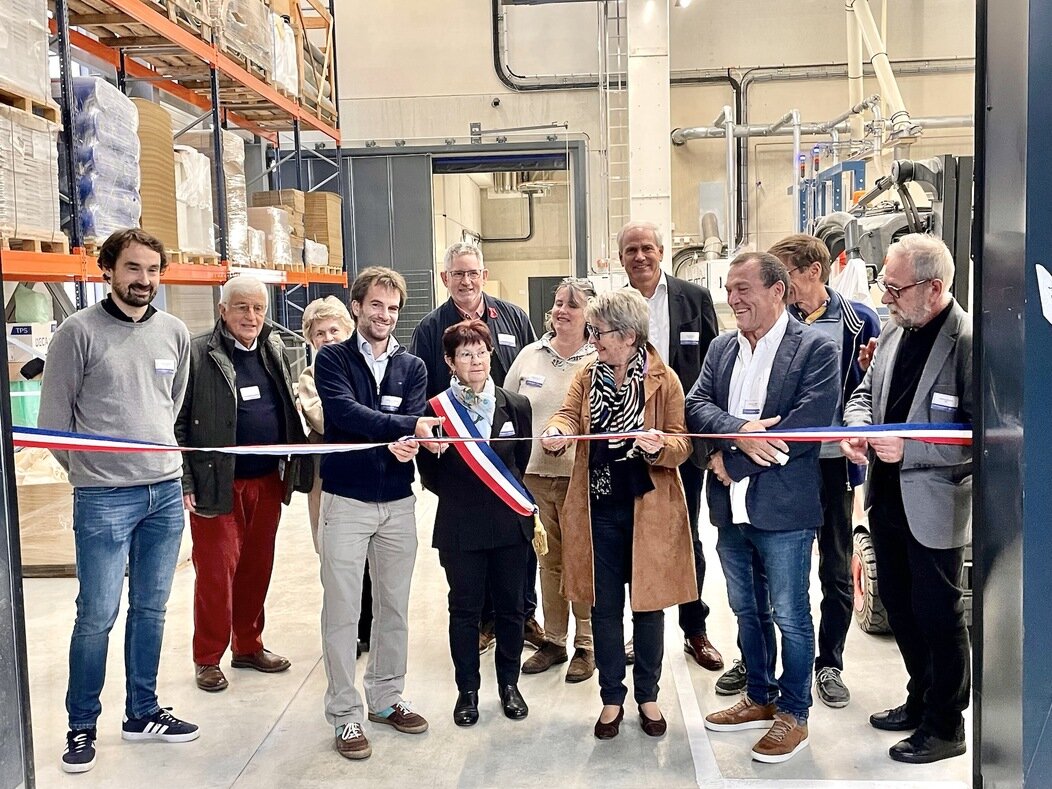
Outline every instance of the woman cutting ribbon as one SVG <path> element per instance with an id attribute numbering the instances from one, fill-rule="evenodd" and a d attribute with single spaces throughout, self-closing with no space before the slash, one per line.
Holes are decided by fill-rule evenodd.
<path id="1" fill-rule="evenodd" d="M 517 687 L 523 642 L 524 610 L 522 593 L 535 525 L 535 505 L 521 482 L 531 454 L 531 441 L 483 441 L 437 445 L 437 454 L 420 453 L 418 463 L 423 485 L 439 497 L 433 540 L 449 585 L 449 641 L 459 695 L 452 715 L 457 726 L 473 726 L 478 720 L 478 692 L 480 687 L 478 626 L 487 590 L 494 604 L 496 641 L 495 664 L 500 701 L 506 717 L 516 720 L 525 718 L 529 710 Z M 490 378 L 491 334 L 481 320 L 467 320 L 447 328 L 442 336 L 444 358 L 452 373 L 451 387 L 429 401 L 428 414 L 446 418 L 445 432 L 460 438 L 531 438 L 531 408 L 527 398 L 496 386 Z"/>

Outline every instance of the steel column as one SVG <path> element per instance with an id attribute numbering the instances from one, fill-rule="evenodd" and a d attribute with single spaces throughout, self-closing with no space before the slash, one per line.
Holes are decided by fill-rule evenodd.
<path id="1" fill-rule="evenodd" d="M 228 234 L 228 225 L 225 170 L 223 164 L 223 146 L 219 83 L 219 73 L 213 65 L 210 70 L 211 103 L 214 169 L 214 194 L 217 235 L 217 249 L 221 261 L 226 262 L 228 258 L 227 238 Z"/>
<path id="2" fill-rule="evenodd" d="M 68 8 L 66 0 L 55 0 L 54 16 L 56 27 L 60 72 L 60 107 L 62 126 L 60 133 L 65 153 L 60 164 L 66 177 L 65 182 L 69 191 L 69 208 L 70 224 L 68 232 L 71 249 L 83 247 L 83 242 L 79 202 L 77 198 L 73 119 L 74 96 Z M 83 282 L 77 282 L 74 287 L 77 310 L 86 307 L 86 288 Z"/>

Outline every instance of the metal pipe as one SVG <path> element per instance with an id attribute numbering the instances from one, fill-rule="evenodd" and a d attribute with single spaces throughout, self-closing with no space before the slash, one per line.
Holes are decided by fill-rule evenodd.
<path id="1" fill-rule="evenodd" d="M 200 124 L 204 121 L 213 117 L 213 111 L 209 109 L 197 117 L 191 122 L 173 134 L 173 139 L 177 140 L 182 136 Z"/>
<path id="2" fill-rule="evenodd" d="M 725 140 L 726 166 L 727 173 L 724 234 L 728 240 L 729 250 L 734 248 L 737 223 L 738 189 L 736 156 L 737 152 L 734 131 L 736 125 L 734 108 L 730 105 L 725 105 L 721 111 Z"/>
<path id="3" fill-rule="evenodd" d="M 893 131 L 907 131 L 911 128 L 910 116 L 900 92 L 888 57 L 885 44 L 881 37 L 867 0 L 845 0 L 845 7 L 848 13 L 853 13 L 860 29 L 865 46 L 870 56 L 870 61 L 873 66 L 881 93 L 885 98 L 888 104 Z"/>
<path id="4" fill-rule="evenodd" d="M 672 133 L 672 142 L 677 145 L 681 145 L 690 140 L 701 139 L 715 139 L 724 138 L 728 132 L 725 124 L 705 127 L 694 127 L 683 129 L 675 129 Z M 792 128 L 783 126 L 772 130 L 773 124 L 734 124 L 732 135 L 737 138 L 788 136 L 794 133 Z M 801 134 L 807 136 L 818 136 L 831 134 L 832 131 L 845 132 L 849 129 L 847 122 L 843 122 L 834 127 L 830 127 L 825 123 L 800 123 Z"/>
<path id="5" fill-rule="evenodd" d="M 959 115 L 957 116 L 946 116 L 926 118 L 912 118 L 913 124 L 926 129 L 974 127 L 974 115 Z"/>
<path id="6" fill-rule="evenodd" d="M 849 100 L 853 106 L 860 102 L 864 93 L 864 84 L 862 60 L 862 42 L 861 31 L 853 13 L 847 11 L 847 60 Z M 862 121 L 860 117 L 856 115 L 851 118 L 851 139 L 862 139 L 864 131 Z"/>
<path id="7" fill-rule="evenodd" d="M 792 204 L 794 215 L 794 226 L 795 232 L 799 233 L 803 231 L 803 219 L 801 215 L 800 197 L 801 183 L 800 167 L 801 147 L 801 124 L 799 111 L 795 109 L 791 111 L 793 143 L 793 171 Z"/>
<path id="8" fill-rule="evenodd" d="M 878 94 L 873 94 L 865 99 L 854 104 L 851 108 L 840 115 L 824 124 L 830 130 L 846 120 L 851 119 L 859 116 L 868 109 L 879 105 L 881 98 Z M 854 124 L 852 124 L 852 132 L 854 132 Z M 862 139 L 860 134 L 859 139 Z"/>
<path id="9" fill-rule="evenodd" d="M 799 124 L 799 117 L 794 115 L 795 110 L 791 110 L 785 114 L 778 120 L 768 126 L 764 136 L 775 133 L 786 125 L 794 120 Z M 832 125 L 836 125 L 836 123 L 832 123 Z"/>

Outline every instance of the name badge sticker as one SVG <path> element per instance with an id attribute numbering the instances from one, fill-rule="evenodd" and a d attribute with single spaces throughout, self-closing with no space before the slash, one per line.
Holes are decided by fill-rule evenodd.
<path id="1" fill-rule="evenodd" d="M 176 363 L 174 359 L 155 359 L 155 372 L 158 374 L 174 374 L 176 369 Z"/>
<path id="2" fill-rule="evenodd" d="M 241 397 L 244 402 L 260 399 L 261 395 L 259 386 L 249 386 L 240 388 Z"/>
<path id="3" fill-rule="evenodd" d="M 761 410 L 758 401 L 747 401 L 744 406 L 743 413 L 746 416 L 758 416 Z"/>
<path id="4" fill-rule="evenodd" d="M 958 396 L 935 392 L 932 396 L 932 400 L 931 405 L 934 410 L 947 411 L 956 411 L 959 404 L 959 400 Z"/>
<path id="5" fill-rule="evenodd" d="M 532 387 L 543 387 L 546 378 L 542 375 L 530 375 L 524 379 L 525 385 Z"/>
<path id="6" fill-rule="evenodd" d="M 381 397 L 380 406 L 382 411 L 396 411 L 400 406 L 402 404 L 403 398 L 399 396 L 387 395 Z"/>
<path id="7" fill-rule="evenodd" d="M 509 437 L 515 435 L 515 430 L 513 425 L 511 421 L 506 421 L 501 428 L 499 434 L 500 437 Z"/>
<path id="8" fill-rule="evenodd" d="M 681 332 L 680 337 L 681 345 L 700 345 L 700 332 L 694 331 L 689 332 Z"/>
<path id="9" fill-rule="evenodd" d="M 498 333 L 498 343 L 503 346 L 513 347 L 517 347 L 517 342 L 514 334 Z"/>

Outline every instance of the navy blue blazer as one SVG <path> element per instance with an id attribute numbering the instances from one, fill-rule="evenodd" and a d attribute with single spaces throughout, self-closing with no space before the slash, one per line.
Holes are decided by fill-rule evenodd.
<path id="1" fill-rule="evenodd" d="M 836 342 L 818 331 L 790 319 L 775 356 L 761 418 L 783 417 L 776 428 L 826 427 L 832 424 L 840 397 L 840 368 Z M 770 531 L 817 529 L 823 520 L 820 497 L 819 443 L 789 442 L 789 463 L 764 467 L 753 462 L 729 440 L 717 440 L 710 443 L 711 450 L 722 450 L 724 463 L 730 477 L 736 481 L 751 477 L 746 497 L 746 503 L 753 527 Z M 686 399 L 687 428 L 694 433 L 735 433 L 748 421 L 728 414 L 728 405 L 731 377 L 738 354 L 738 332 L 720 335 L 711 345 L 698 380 Z M 732 525 L 729 489 L 709 471 L 706 492 L 710 521 L 717 526 Z"/>

